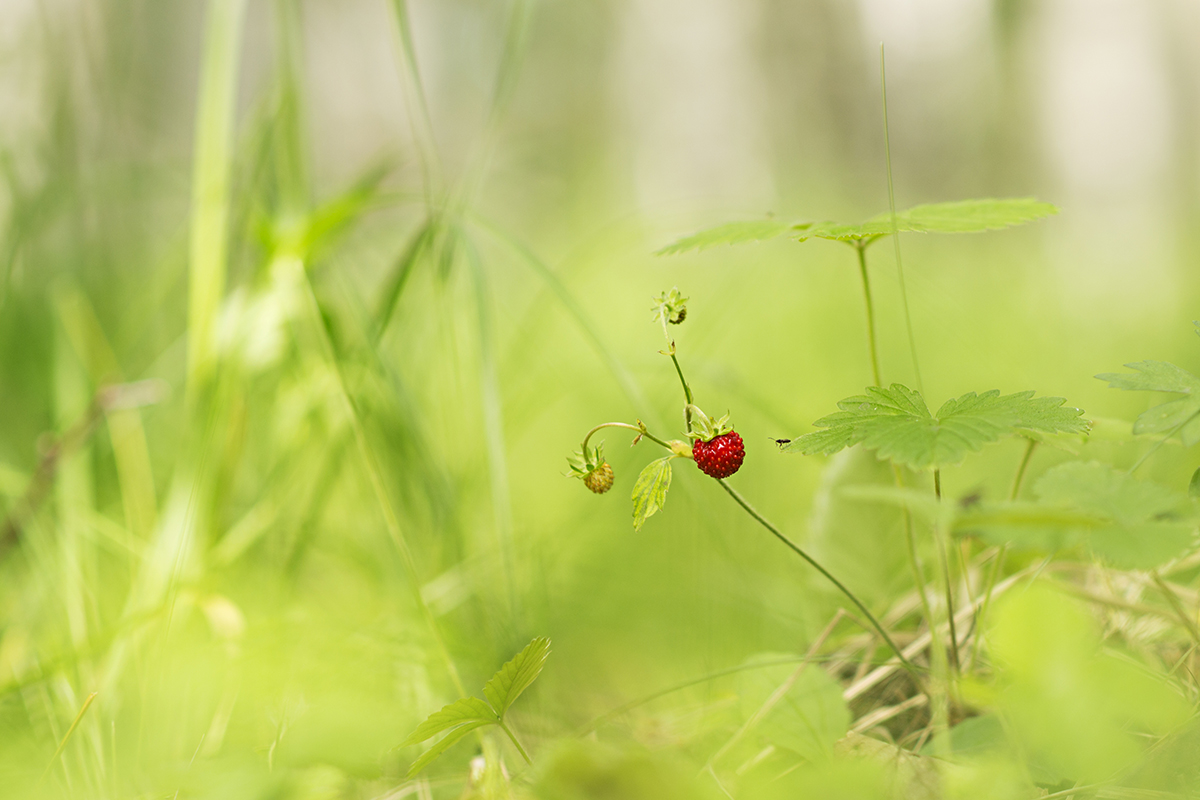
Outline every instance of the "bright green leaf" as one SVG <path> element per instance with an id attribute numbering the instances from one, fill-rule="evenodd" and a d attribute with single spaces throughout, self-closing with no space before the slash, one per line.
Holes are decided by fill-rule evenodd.
<path id="1" fill-rule="evenodd" d="M 639 530 L 648 518 L 662 508 L 671 482 L 672 470 L 670 462 L 674 456 L 668 456 L 652 462 L 643 469 L 636 482 L 632 493 L 634 524 L 635 530 Z"/>
<path id="2" fill-rule="evenodd" d="M 450 747 L 459 741 L 472 731 L 489 724 L 495 724 L 495 720 L 476 720 L 457 727 L 440 740 L 418 758 L 410 767 L 407 773 L 407 777 L 411 778 L 435 760 Z"/>
<path id="3" fill-rule="evenodd" d="M 679 240 L 657 251 L 656 255 L 674 255 L 694 250 L 698 251 L 721 245 L 729 245 L 767 240 L 778 237 L 791 229 L 791 224 L 769 219 L 768 220 L 728 223 L 704 230 L 691 236 Z"/>
<path id="4" fill-rule="evenodd" d="M 784 447 L 784 451 L 828 455 L 858 443 L 894 463 L 918 469 L 956 464 L 971 452 L 1006 435 L 1030 432 L 1040 433 L 1085 432 L 1088 424 L 1078 409 L 1063 406 L 1063 398 L 1048 397 L 1034 398 L 1031 391 L 1002 396 L 995 390 L 980 394 L 970 393 L 944 403 L 935 415 L 930 413 L 920 393 L 898 384 L 888 388 L 870 387 L 866 394 L 849 398 L 837 404 L 841 410 L 814 423 L 821 430 L 798 437 Z"/>
<path id="5" fill-rule="evenodd" d="M 462 725 L 478 722 L 482 724 L 499 722 L 499 717 L 487 703 L 475 697 L 466 697 L 446 706 L 431 715 L 401 743 L 401 747 L 413 746 L 446 730 Z"/>
<path id="6" fill-rule="evenodd" d="M 846 224 L 823 222 L 795 226 L 797 240 L 804 241 L 810 238 L 820 238 L 839 241 L 854 241 L 877 238 L 894 232 L 949 233 L 967 233 L 1001 229 L 1019 225 L 1056 214 L 1058 208 L 1032 198 L 1010 198 L 1006 199 L 984 199 L 920 205 L 897 213 L 894 225 L 890 214 L 881 214 L 859 224 Z"/>
<path id="7" fill-rule="evenodd" d="M 1124 365 L 1135 373 L 1106 373 L 1095 376 L 1109 383 L 1110 388 L 1134 391 L 1152 391 L 1182 394 L 1186 396 L 1156 406 L 1142 413 L 1135 422 L 1133 429 L 1134 434 L 1151 433 L 1166 433 L 1173 436 L 1177 431 L 1187 447 L 1200 442 L 1200 378 L 1168 362 L 1154 361 L 1142 361 Z"/>
<path id="8" fill-rule="evenodd" d="M 496 714 L 502 718 L 515 700 L 538 676 L 542 670 L 550 651 L 550 639 L 543 637 L 539 637 L 534 639 L 516 656 L 504 665 L 487 683 L 484 688 L 484 694 Z"/>

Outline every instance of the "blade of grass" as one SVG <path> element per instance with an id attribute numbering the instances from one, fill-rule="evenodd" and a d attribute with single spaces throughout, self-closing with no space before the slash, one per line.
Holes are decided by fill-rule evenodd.
<path id="1" fill-rule="evenodd" d="M 207 9 L 199 95 L 195 127 L 195 147 L 193 169 L 189 279 L 187 385 L 188 397 L 194 399 L 212 376 L 216 359 L 215 325 L 224 290 L 228 247 L 229 204 L 239 56 L 245 0 L 210 0 Z"/>

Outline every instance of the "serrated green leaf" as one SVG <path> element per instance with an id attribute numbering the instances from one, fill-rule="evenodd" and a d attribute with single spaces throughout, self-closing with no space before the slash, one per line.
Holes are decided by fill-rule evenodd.
<path id="1" fill-rule="evenodd" d="M 495 720 L 477 720 L 457 727 L 436 743 L 416 760 L 410 767 L 406 777 L 411 778 L 435 760 L 453 745 L 459 741 L 472 731 L 489 724 L 496 724 Z"/>
<path id="2" fill-rule="evenodd" d="M 466 697 L 446 706 L 431 715 L 401 743 L 401 747 L 412 746 L 428 739 L 444 731 L 460 725 L 477 722 L 484 723 L 499 723 L 499 717 L 487 703 L 475 697 Z"/>
<path id="3" fill-rule="evenodd" d="M 930 413 L 920 393 L 899 384 L 892 384 L 891 388 L 870 387 L 866 394 L 849 398 L 838 403 L 840 411 L 813 423 L 822 430 L 800 436 L 784 447 L 783 451 L 828 455 L 855 444 L 877 451 L 880 457 L 915 470 L 957 464 L 968 454 L 1006 435 L 1028 432 L 1044 433 L 1087 432 L 1087 423 L 1079 409 L 1063 406 L 1063 398 L 1048 397 L 1034 398 L 1032 390 L 1003 396 L 996 390 L 980 394 L 970 393 L 945 402 L 935 415 Z"/>
<path id="4" fill-rule="evenodd" d="M 639 530 L 647 519 L 663 507 L 670 485 L 672 473 L 671 461 L 674 456 L 668 456 L 652 462 L 643 469 L 636 482 L 632 493 L 634 525 L 635 530 Z"/>
<path id="5" fill-rule="evenodd" d="M 1152 391 L 1183 394 L 1185 397 L 1163 403 L 1143 412 L 1134 423 L 1133 434 L 1154 433 L 1167 433 L 1173 435 L 1177 431 L 1186 447 L 1200 442 L 1200 378 L 1168 362 L 1154 361 L 1142 361 L 1124 365 L 1134 373 L 1108 373 L 1097 375 L 1098 379 L 1108 382 L 1110 388 L 1134 391 Z"/>
<path id="6" fill-rule="evenodd" d="M 791 229 L 792 224 L 773 220 L 754 221 L 727 223 L 710 228 L 679 240 L 657 251 L 656 255 L 673 255 L 695 250 L 700 251 L 716 246 L 765 241 L 782 235 Z"/>
<path id="7" fill-rule="evenodd" d="M 968 233 L 1002 229 L 1041 219 L 1057 213 L 1057 207 L 1031 198 L 1007 198 L 1003 199 L 983 199 L 919 205 L 896 214 L 894 229 L 899 232 L 942 233 Z M 839 241 L 856 241 L 888 235 L 893 232 L 893 223 L 890 214 L 882 214 L 858 224 L 823 222 L 795 226 L 795 238 L 801 242 L 813 237 Z"/>
<path id="8" fill-rule="evenodd" d="M 502 718 L 520 694 L 528 688 L 541 672 L 550 651 L 550 639 L 543 637 L 539 637 L 534 639 L 516 656 L 505 664 L 487 683 L 484 688 L 485 696 L 498 717 Z"/>
<path id="9" fill-rule="evenodd" d="M 1002 229 L 1020 225 L 1057 214 L 1058 209 L 1051 204 L 1039 201 L 1034 198 L 1009 198 L 997 199 L 990 198 L 931 204 L 918 205 L 900 214 L 910 232 L 967 233 Z M 882 214 L 878 219 L 886 218 Z"/>

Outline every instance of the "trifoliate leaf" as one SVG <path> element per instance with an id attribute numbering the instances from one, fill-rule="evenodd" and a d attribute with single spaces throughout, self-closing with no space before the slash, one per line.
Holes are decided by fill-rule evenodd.
<path id="1" fill-rule="evenodd" d="M 508 709 L 517 698 L 538 676 L 542 670 L 550 651 L 550 639 L 543 637 L 538 637 L 533 640 L 516 656 L 502 667 L 487 683 L 484 688 L 484 694 L 492 708 L 499 717 L 503 718 Z"/>
<path id="2" fill-rule="evenodd" d="M 967 233 L 1001 229 L 1022 224 L 1056 214 L 1058 208 L 1032 198 L 1010 198 L 971 200 L 919 205 L 896 214 L 894 229 L 899 232 L 946 233 Z M 802 242 L 812 237 L 840 241 L 855 241 L 878 238 L 893 232 L 893 222 L 890 214 L 881 214 L 859 224 L 845 224 L 826 222 L 796 225 L 794 238 Z"/>
<path id="3" fill-rule="evenodd" d="M 919 393 L 900 384 L 892 384 L 891 388 L 870 387 L 866 394 L 849 398 L 837 404 L 841 410 L 813 423 L 821 430 L 800 436 L 781 449 L 788 452 L 829 455 L 857 443 L 877 452 L 880 457 L 915 470 L 957 464 L 968 454 L 1007 435 L 1028 432 L 1040 433 L 1085 432 L 1088 424 L 1078 409 L 1063 406 L 1064 399 L 1054 397 L 1034 398 L 1032 390 L 1003 396 L 996 390 L 980 394 L 970 393 L 945 402 L 935 415 L 931 414 Z"/>
<path id="4" fill-rule="evenodd" d="M 694 250 L 698 251 L 721 245 L 729 245 L 768 240 L 782 235 L 791 229 L 791 223 L 769 220 L 729 223 L 710 228 L 679 240 L 657 251 L 656 255 L 674 255 Z"/>
<path id="5" fill-rule="evenodd" d="M 475 697 L 466 697 L 446 706 L 431 715 L 401 743 L 401 747 L 415 745 L 444 731 L 462 725 L 477 722 L 482 724 L 499 722 L 499 717 L 487 703 Z"/>
<path id="6" fill-rule="evenodd" d="M 639 530 L 647 519 L 663 507 L 672 476 L 671 460 L 675 456 L 668 456 L 652 462 L 643 469 L 636 482 L 632 493 L 634 524 L 635 530 Z"/>
<path id="7" fill-rule="evenodd" d="M 1167 433 L 1173 435 L 1177 430 L 1186 447 L 1200 442 L 1200 378 L 1168 362 L 1154 361 L 1143 361 L 1124 365 L 1135 373 L 1108 373 L 1097 375 L 1098 379 L 1108 382 L 1110 388 L 1137 391 L 1152 391 L 1182 394 L 1186 396 L 1156 406 L 1142 413 L 1134 423 L 1133 430 L 1134 434 L 1151 433 Z"/>

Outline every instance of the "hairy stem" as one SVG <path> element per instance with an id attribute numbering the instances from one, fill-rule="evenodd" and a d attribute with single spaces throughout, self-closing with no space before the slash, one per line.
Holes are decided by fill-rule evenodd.
<path id="1" fill-rule="evenodd" d="M 920 683 L 922 677 L 918 669 L 903 653 L 877 619 L 857 596 L 805 551 L 787 537 L 775 526 L 750 505 L 747 500 L 724 479 L 717 480 L 728 494 L 751 516 L 786 546 L 810 564 L 837 588 L 864 614 L 871 625 L 886 643 L 907 671 Z"/>
<path id="2" fill-rule="evenodd" d="M 881 372 L 879 364 L 873 305 L 865 255 L 865 244 L 862 240 L 854 244 L 858 259 L 866 310 L 868 340 L 874 386 L 882 386 Z"/>

